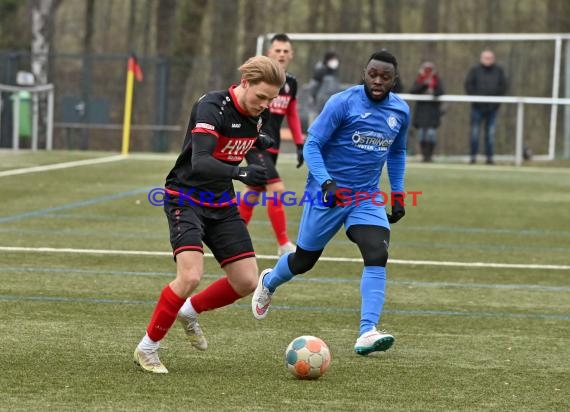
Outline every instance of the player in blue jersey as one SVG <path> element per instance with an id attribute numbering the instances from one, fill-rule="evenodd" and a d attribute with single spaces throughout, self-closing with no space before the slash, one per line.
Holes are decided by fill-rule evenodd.
<path id="1" fill-rule="evenodd" d="M 409 121 L 409 107 L 400 97 L 390 92 L 398 76 L 397 58 L 385 50 L 371 55 L 363 73 L 363 84 L 352 87 L 331 97 L 309 130 L 304 150 L 304 156 L 309 172 L 306 189 L 313 201 L 305 203 L 299 229 L 296 252 L 280 256 L 275 268 L 262 271 L 252 301 L 252 311 L 256 319 L 263 319 L 267 314 L 275 290 L 295 276 L 306 272 L 315 265 L 327 244 L 343 225 L 349 239 L 357 245 L 362 255 L 364 266 L 360 284 L 361 302 L 360 332 L 354 348 L 357 354 L 366 355 L 375 351 L 386 351 L 394 342 L 394 337 L 386 332 L 377 330 L 384 301 L 390 229 L 390 223 L 395 223 L 405 215 L 404 200 L 404 181 L 406 161 L 406 144 Z M 379 188 L 381 172 L 386 162 L 391 188 L 391 214 L 387 214 Z"/>

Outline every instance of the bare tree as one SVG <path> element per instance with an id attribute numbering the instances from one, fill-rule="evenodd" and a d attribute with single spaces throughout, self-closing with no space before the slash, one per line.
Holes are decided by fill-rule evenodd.
<path id="1" fill-rule="evenodd" d="M 370 31 L 373 33 L 379 32 L 381 28 L 379 20 L 377 17 L 378 10 L 377 6 L 378 0 L 369 0 L 369 9 Z"/>
<path id="2" fill-rule="evenodd" d="M 48 84 L 48 60 L 50 49 L 50 44 L 52 36 L 54 16 L 62 0 L 31 0 L 32 10 L 32 33 L 31 56 L 31 68 L 36 80 L 36 84 Z"/>
<path id="3" fill-rule="evenodd" d="M 491 33 L 496 32 L 500 24 L 500 20 L 502 15 L 501 10 L 501 2 L 494 0 L 487 0 L 486 7 L 483 9 L 487 10 L 487 18 L 485 19 L 486 25 L 485 29 L 487 33 Z"/>
<path id="4" fill-rule="evenodd" d="M 89 54 L 93 52 L 92 48 L 93 48 L 94 19 L 95 11 L 95 0 L 86 0 L 85 19 L 85 31 L 83 41 L 83 50 L 84 54 Z"/>
<path id="5" fill-rule="evenodd" d="M 187 124 L 189 108 L 197 96 L 204 92 L 204 87 L 201 82 L 202 77 L 209 75 L 209 68 L 203 64 L 196 64 L 200 53 L 205 44 L 202 31 L 202 23 L 207 15 L 208 0 L 190 0 L 183 2 L 176 2 L 176 0 L 161 0 L 156 2 L 157 6 L 157 16 L 155 22 L 156 44 L 157 55 L 166 59 L 161 63 L 161 73 L 168 83 L 175 83 L 177 92 L 162 101 L 158 94 L 156 102 L 162 102 L 161 110 L 168 113 L 169 118 L 185 125 Z M 161 119 L 157 119 L 157 124 L 163 124 Z M 173 17 L 177 17 L 177 23 Z M 205 63 L 209 59 L 204 59 Z M 171 66 L 172 61 L 175 65 Z"/>
<path id="6" fill-rule="evenodd" d="M 126 45 L 127 49 L 127 53 L 133 52 L 136 49 L 134 43 L 136 24 L 136 0 L 130 0 L 129 7 L 129 14 L 127 32 L 127 43 Z"/>
<path id="7" fill-rule="evenodd" d="M 384 6 L 382 10 L 384 17 L 384 26 L 387 33 L 402 33 L 402 23 L 401 2 L 397 0 L 384 0 Z M 396 43 L 390 51 L 397 56 L 401 55 L 402 49 L 400 43 Z"/>
<path id="8" fill-rule="evenodd" d="M 242 44 L 238 46 L 240 52 L 238 60 L 243 61 L 247 58 L 254 55 L 256 51 L 256 44 L 257 36 L 262 34 L 266 31 L 264 25 L 265 19 L 263 14 L 267 12 L 263 3 L 263 0 L 243 0 L 241 5 L 242 9 L 241 14 L 243 18 L 241 22 L 242 26 L 240 30 L 243 34 L 242 39 Z"/>
<path id="9" fill-rule="evenodd" d="M 210 88 L 217 88 L 226 87 L 225 83 L 230 79 L 237 81 L 236 76 L 236 68 L 240 62 L 237 60 L 237 42 L 238 22 L 235 17 L 238 15 L 238 3 L 234 1 L 224 3 L 224 7 L 218 7 L 213 17 L 213 27 L 217 28 L 211 39 L 211 57 L 216 69 L 210 78 L 211 81 Z"/>
<path id="10" fill-rule="evenodd" d="M 401 1 L 397 0 L 384 0 L 384 6 L 383 10 L 384 18 L 384 26 L 387 33 L 398 33 L 402 32 L 401 11 Z"/>
<path id="11" fill-rule="evenodd" d="M 87 0 L 84 19 L 85 23 L 85 31 L 83 41 L 83 66 L 81 74 L 81 94 L 82 102 L 77 109 L 82 116 L 84 122 L 89 122 L 92 120 L 89 117 L 91 112 L 90 107 L 90 100 L 92 80 L 92 67 L 93 63 L 92 59 L 93 47 L 94 21 L 95 11 L 95 0 Z M 81 136 L 80 149 L 87 150 L 89 146 L 89 130 L 84 127 L 81 131 Z"/>
<path id="12" fill-rule="evenodd" d="M 150 46 L 150 34 L 151 28 L 152 10 L 153 0 L 145 0 L 144 10 L 143 25 L 143 48 L 142 55 L 147 56 L 149 52 Z"/>
<path id="13" fill-rule="evenodd" d="M 437 33 L 439 28 L 440 0 L 433 0 L 424 3 L 424 6 L 422 22 L 423 32 L 426 33 Z M 425 46 L 424 53 L 424 59 L 433 59 L 436 51 L 436 42 L 427 42 Z"/>
<path id="14" fill-rule="evenodd" d="M 158 55 L 163 57 L 170 56 L 171 54 L 172 39 L 174 23 L 174 18 L 176 10 L 176 0 L 161 0 L 156 3 L 156 19 L 155 23 L 156 43 L 156 51 Z"/>
<path id="15" fill-rule="evenodd" d="M 100 5 L 99 8 L 103 10 L 101 14 L 102 14 L 102 22 L 110 22 L 115 12 L 114 8 L 116 4 L 115 5 L 115 0 L 108 0 Z M 102 50 L 110 50 L 112 44 L 116 40 L 112 30 L 103 30 L 103 41 L 101 46 Z"/>
<path id="16" fill-rule="evenodd" d="M 31 59 L 31 68 L 34 75 L 36 84 L 43 85 L 48 84 L 48 75 L 50 46 L 53 34 L 53 28 L 54 16 L 62 0 L 31 0 L 32 28 Z M 47 109 L 47 102 L 44 98 L 39 101 L 39 117 L 38 132 L 40 136 L 45 136 L 46 126 L 46 120 L 44 115 Z"/>
<path id="17" fill-rule="evenodd" d="M 321 13 L 319 6 L 320 2 L 314 1 L 309 2 L 309 11 L 307 17 L 307 27 L 313 27 L 314 32 L 319 32 L 323 30 L 319 27 L 319 23 L 321 20 L 319 17 Z M 306 70 L 308 73 L 312 73 L 314 65 L 319 61 L 321 57 L 320 52 L 317 53 L 318 47 L 316 43 L 312 42 L 309 46 L 309 57 L 306 63 Z"/>

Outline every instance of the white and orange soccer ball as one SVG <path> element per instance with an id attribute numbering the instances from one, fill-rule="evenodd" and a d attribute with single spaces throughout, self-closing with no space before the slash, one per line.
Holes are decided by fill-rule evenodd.
<path id="1" fill-rule="evenodd" d="M 285 363 L 287 368 L 293 375 L 299 379 L 317 379 L 323 375 L 328 368 L 331 362 L 331 353 L 329 348 L 323 340 L 317 337 L 305 335 L 295 338 L 288 346 L 285 353 Z"/>

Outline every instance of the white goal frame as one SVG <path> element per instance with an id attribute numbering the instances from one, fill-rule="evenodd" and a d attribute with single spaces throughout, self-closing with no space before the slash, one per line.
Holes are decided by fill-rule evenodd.
<path id="1" fill-rule="evenodd" d="M 46 124 L 46 150 L 52 150 L 53 146 L 54 97 L 54 88 L 53 84 L 42 85 L 38 86 L 16 86 L 0 84 L 0 114 L 2 111 L 3 94 L 8 92 L 12 97 L 12 117 L 13 121 L 12 142 L 12 149 L 16 151 L 19 150 L 20 142 L 19 130 L 20 118 L 20 92 L 25 91 L 29 92 L 31 96 L 31 110 L 32 114 L 31 133 L 31 151 L 37 151 L 39 138 L 38 134 L 39 112 L 39 102 L 42 95 L 46 95 L 47 101 Z"/>
<path id="2" fill-rule="evenodd" d="M 514 34 L 500 33 L 478 34 L 450 33 L 404 33 L 400 34 L 392 33 L 287 33 L 292 41 L 332 41 L 337 42 L 344 41 L 348 42 L 369 41 L 402 41 L 423 42 L 446 41 L 510 41 L 517 42 L 552 41 L 554 45 L 554 55 L 552 81 L 552 92 L 550 98 L 541 98 L 526 96 L 506 96 L 502 97 L 492 96 L 444 95 L 438 98 L 439 101 L 456 102 L 495 102 L 517 104 L 517 110 L 515 156 L 515 165 L 522 165 L 524 104 L 533 104 L 550 105 L 551 109 L 548 146 L 548 154 L 533 157 L 537 160 L 555 160 L 557 114 L 559 105 L 565 105 L 564 126 L 564 158 L 570 158 L 570 98 L 560 98 L 559 93 L 561 76 L 563 43 L 566 42 L 564 55 L 566 64 L 565 77 L 565 95 L 570 97 L 570 33 L 520 33 Z M 256 51 L 258 55 L 263 53 L 264 43 L 272 38 L 275 33 L 268 33 L 258 36 Z M 431 100 L 433 97 L 411 94 L 398 94 L 406 100 Z"/>

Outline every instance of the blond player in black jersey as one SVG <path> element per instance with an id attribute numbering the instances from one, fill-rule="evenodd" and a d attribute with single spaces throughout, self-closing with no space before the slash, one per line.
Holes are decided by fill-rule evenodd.
<path id="1" fill-rule="evenodd" d="M 264 56 L 258 56 L 250 59 L 240 66 L 241 79 L 239 84 L 226 90 L 207 93 L 194 105 L 181 153 L 166 179 L 164 208 L 170 228 L 170 239 L 176 264 L 176 278 L 162 290 L 144 336 L 134 351 L 134 361 L 145 371 L 156 373 L 168 373 L 158 356 L 159 343 L 178 318 L 193 346 L 201 350 L 207 349 L 207 342 L 197 319 L 199 313 L 228 305 L 249 294 L 255 289 L 258 279 L 258 269 L 252 244 L 247 228 L 235 204 L 234 179 L 251 186 L 265 185 L 267 178 L 266 169 L 256 164 L 240 167 L 240 163 L 252 147 L 266 148 L 273 144 L 272 139 L 260 134 L 267 122 L 269 105 L 277 96 L 285 81 L 285 72 L 275 60 Z M 203 243 L 208 246 L 226 274 L 193 296 L 204 274 Z"/>

